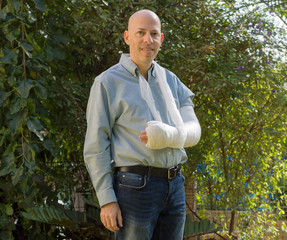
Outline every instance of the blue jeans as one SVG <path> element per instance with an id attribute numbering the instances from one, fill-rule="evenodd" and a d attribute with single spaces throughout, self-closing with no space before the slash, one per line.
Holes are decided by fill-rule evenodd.
<path id="1" fill-rule="evenodd" d="M 173 179 L 170 180 L 156 177 L 151 177 L 129 173 L 118 172 L 115 174 L 114 185 L 115 191 L 122 214 L 123 220 L 123 226 L 115 235 L 115 240 L 182 240 L 183 236 L 186 211 L 184 185 L 184 178 L 181 174 Z"/>

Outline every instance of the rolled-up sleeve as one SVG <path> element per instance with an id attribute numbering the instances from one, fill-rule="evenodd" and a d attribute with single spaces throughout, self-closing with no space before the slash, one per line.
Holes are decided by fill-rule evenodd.
<path id="1" fill-rule="evenodd" d="M 112 127 L 113 123 L 110 117 L 110 101 L 107 90 L 102 82 L 102 76 L 100 75 L 95 80 L 90 92 L 86 115 L 87 119 L 87 128 L 84 146 L 84 160 L 99 201 L 100 207 L 108 203 L 117 201 L 113 187 L 112 175 L 111 160 L 111 150 L 110 152 Z"/>
<path id="2" fill-rule="evenodd" d="M 180 103 L 180 107 L 189 106 L 195 107 L 192 101 L 194 97 L 194 93 L 181 82 L 180 82 L 178 78 L 178 94 Z"/>

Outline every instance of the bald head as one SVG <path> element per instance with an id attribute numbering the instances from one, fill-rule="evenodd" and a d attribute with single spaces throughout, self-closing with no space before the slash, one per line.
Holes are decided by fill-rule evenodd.
<path id="1" fill-rule="evenodd" d="M 153 12 L 149 10 L 140 10 L 132 15 L 129 20 L 128 29 L 124 34 L 124 39 L 130 49 L 130 56 L 132 60 L 139 68 L 142 75 L 147 78 L 147 72 L 150 67 L 153 60 L 156 57 L 164 37 L 161 31 L 161 24 L 158 16 Z"/>
<path id="2" fill-rule="evenodd" d="M 149 10 L 140 10 L 136 12 L 129 18 L 128 25 L 128 30 L 129 30 L 133 27 L 135 23 L 138 24 L 138 20 L 141 19 L 149 19 L 158 23 L 160 28 L 161 28 L 161 23 L 159 17 L 153 12 Z"/>

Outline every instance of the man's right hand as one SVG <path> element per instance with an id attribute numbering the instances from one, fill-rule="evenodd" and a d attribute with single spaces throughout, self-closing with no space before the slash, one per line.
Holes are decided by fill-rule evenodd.
<path id="1" fill-rule="evenodd" d="M 119 230 L 119 227 L 123 227 L 123 222 L 120 208 L 117 202 L 111 202 L 113 203 L 109 203 L 101 207 L 101 212 L 100 214 L 101 220 L 105 227 L 109 230 L 113 232 L 115 232 Z"/>

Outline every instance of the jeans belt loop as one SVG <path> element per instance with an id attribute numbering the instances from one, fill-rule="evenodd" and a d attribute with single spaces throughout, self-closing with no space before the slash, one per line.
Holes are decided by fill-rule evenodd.
<path id="1" fill-rule="evenodd" d="M 148 167 L 148 171 L 147 176 L 149 180 L 151 175 L 152 169 L 152 167 Z"/>
<path id="2" fill-rule="evenodd" d="M 168 179 L 170 180 L 171 179 L 170 174 L 170 169 L 172 168 L 169 168 L 168 171 Z"/>

